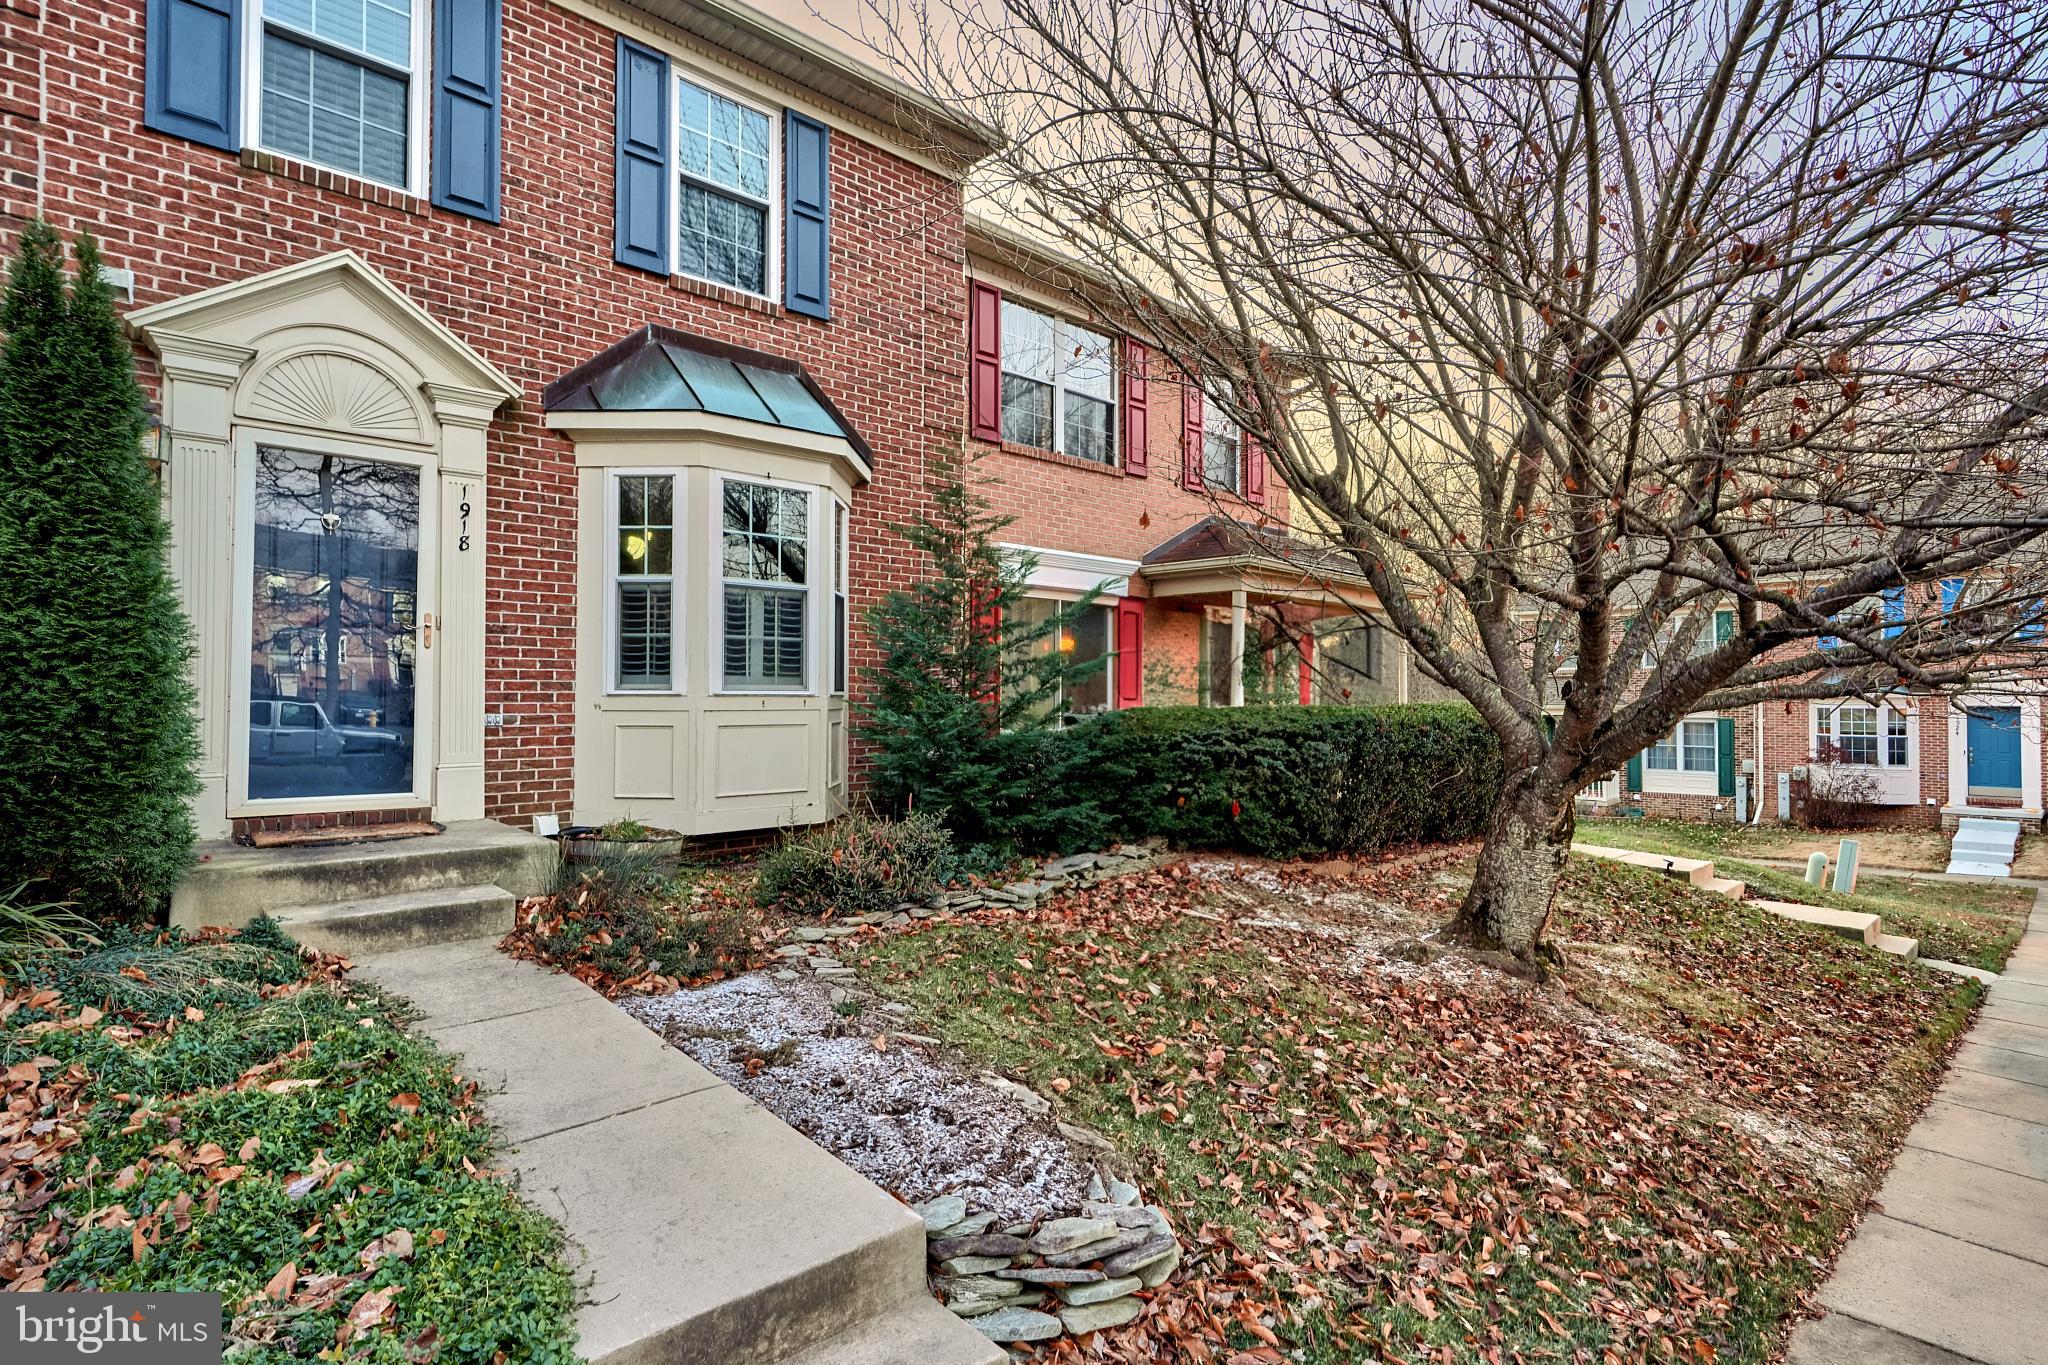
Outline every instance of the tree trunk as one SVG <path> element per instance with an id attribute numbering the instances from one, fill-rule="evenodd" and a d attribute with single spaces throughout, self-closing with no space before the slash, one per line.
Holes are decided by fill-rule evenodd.
<path id="1" fill-rule="evenodd" d="M 1542 939 L 1573 836 L 1576 812 L 1571 795 L 1550 791 L 1526 778 L 1509 782 L 1494 809 L 1471 887 L 1449 932 L 1478 947 L 1505 950 L 1542 973 L 1546 954 Z"/>

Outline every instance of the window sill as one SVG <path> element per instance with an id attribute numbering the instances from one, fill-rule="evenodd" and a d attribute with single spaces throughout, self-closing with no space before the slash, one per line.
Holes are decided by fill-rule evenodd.
<path id="1" fill-rule="evenodd" d="M 757 313 L 770 318 L 781 318 L 786 311 L 782 305 L 766 297 L 681 274 L 671 274 L 669 281 L 670 287 L 680 292 L 710 299 Z"/>
<path id="2" fill-rule="evenodd" d="M 1114 478 L 1126 477 L 1126 471 L 1120 464 L 1099 462 L 1012 441 L 990 442 L 983 439 L 979 444 L 996 447 L 1002 454 L 1019 456 Z"/>
<path id="3" fill-rule="evenodd" d="M 430 212 L 428 201 L 400 189 L 255 148 L 244 148 L 240 154 L 240 164 L 247 170 L 276 176 L 363 201 L 395 209 L 413 216 L 424 217 Z"/>

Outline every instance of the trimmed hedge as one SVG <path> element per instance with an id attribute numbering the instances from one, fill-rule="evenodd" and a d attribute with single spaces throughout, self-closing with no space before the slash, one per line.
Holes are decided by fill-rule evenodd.
<path id="1" fill-rule="evenodd" d="M 1086 792 L 1134 837 L 1157 836 L 1190 848 L 1227 848 L 1279 858 L 1316 853 L 1372 853 L 1393 845 L 1481 835 L 1504 778 L 1497 739 L 1473 709 L 1460 703 L 1369 707 L 1331 706 L 1218 709 L 1188 707 L 1142 708 L 1112 714 L 1074 739 L 1101 748 L 1097 772 L 1114 774 L 1119 789 Z"/>

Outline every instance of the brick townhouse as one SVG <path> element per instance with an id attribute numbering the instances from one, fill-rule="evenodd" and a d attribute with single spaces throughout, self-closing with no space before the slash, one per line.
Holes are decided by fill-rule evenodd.
<path id="1" fill-rule="evenodd" d="M 1228 419 L 1228 387 L 1169 375 L 1142 340 L 1092 329 L 1051 255 L 963 213 L 963 177 L 991 149 L 987 132 L 789 27 L 729 0 L 122 0 L 108 6 L 0 0 L 0 213 L 96 234 L 125 306 L 153 409 L 177 575 L 193 624 L 202 745 L 201 836 L 401 818 L 597 821 L 626 816 L 704 836 L 815 822 L 842 810 L 853 785 L 848 697 L 873 659 L 861 612 L 921 568 L 890 528 L 919 508 L 934 456 L 978 448 L 1048 600 L 1103 588 L 1105 608 L 1067 647 L 1115 656 L 1080 708 L 1242 697 L 1241 653 L 1260 654 L 1261 622 L 1306 621 L 1363 601 L 1358 584 L 1311 572 L 1284 534 L 1288 497 Z"/>
<path id="2" fill-rule="evenodd" d="M 1770 822 L 1794 819 L 1805 784 L 1845 779 L 1881 822 L 1904 827 L 1952 827 L 1965 816 L 2040 821 L 2043 817 L 2042 765 L 2048 753 L 2041 712 L 2043 680 L 2037 667 L 1993 656 L 1964 693 L 1936 695 L 1904 689 L 1879 697 L 1854 696 L 1764 702 L 1725 712 L 1697 711 L 1623 768 L 1588 789 L 1587 798 L 1597 808 L 1634 807 L 1652 815 L 1728 821 L 1740 817 Z M 1886 591 L 1873 606 L 1885 631 L 1900 631 L 1915 619 L 1951 615 L 1971 600 L 1967 583 L 1954 579 Z M 1693 638 L 1700 649 L 1729 636 L 1735 613 L 1724 607 Z M 2039 639 L 2040 624 L 2020 624 L 2013 638 Z M 1642 677 L 1655 665 L 1654 648 L 1637 661 Z M 1833 649 L 1834 640 L 1797 647 Z"/>

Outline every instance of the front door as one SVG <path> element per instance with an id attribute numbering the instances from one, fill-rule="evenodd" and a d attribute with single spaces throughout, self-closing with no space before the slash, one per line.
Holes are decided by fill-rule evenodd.
<path id="1" fill-rule="evenodd" d="M 2022 798 L 2022 761 L 2020 711 L 2018 707 L 1972 708 L 1967 719 L 1969 797 L 1973 800 L 2018 801 Z"/>
<path id="2" fill-rule="evenodd" d="M 422 599 L 422 473 L 415 465 L 259 444 L 254 447 L 252 574 L 248 582 L 249 682 L 244 704 L 245 808 L 330 810 L 410 804 L 421 790 L 420 749 L 427 689 L 420 658 L 432 630 Z"/>

